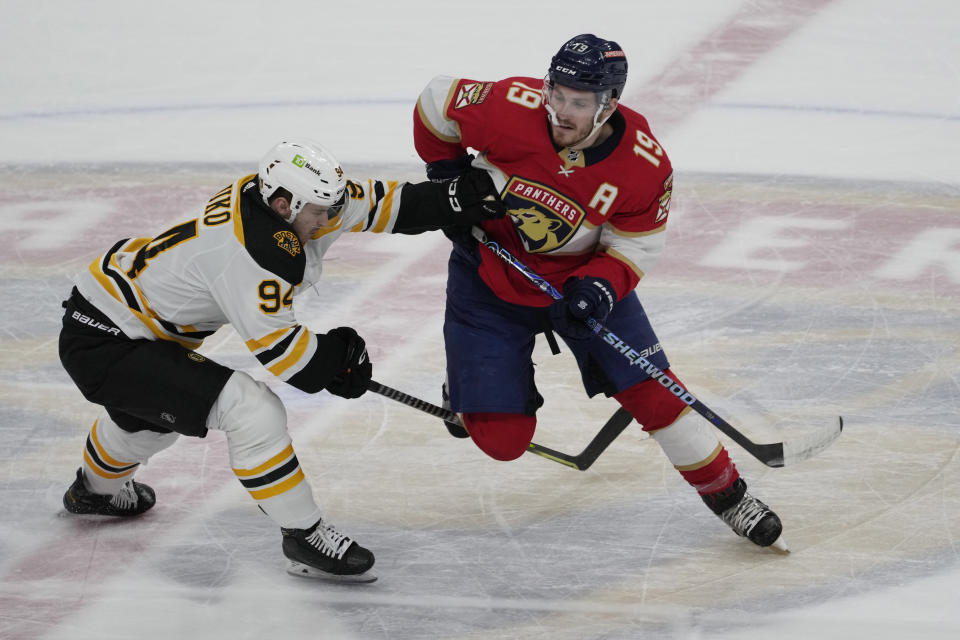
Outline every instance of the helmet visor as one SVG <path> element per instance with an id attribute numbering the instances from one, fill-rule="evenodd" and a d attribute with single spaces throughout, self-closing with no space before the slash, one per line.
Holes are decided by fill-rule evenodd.
<path id="1" fill-rule="evenodd" d="M 345 203 L 346 192 L 344 191 L 341 195 L 337 202 L 332 205 L 328 206 L 327 211 L 328 219 L 333 220 L 337 218 L 341 213 Z"/>
<path id="2" fill-rule="evenodd" d="M 547 103 L 556 111 L 575 116 L 588 116 L 592 118 L 598 111 L 603 109 L 609 102 L 609 92 L 596 92 L 567 86 L 556 82 L 548 75 L 544 80 L 543 93 Z"/>

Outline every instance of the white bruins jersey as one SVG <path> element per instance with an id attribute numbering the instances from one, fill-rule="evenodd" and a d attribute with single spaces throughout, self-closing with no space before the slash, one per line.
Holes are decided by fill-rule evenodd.
<path id="1" fill-rule="evenodd" d="M 334 240 L 346 231 L 392 232 L 400 206 L 401 183 L 376 181 L 348 182 L 346 203 L 332 226 L 320 231 L 304 248 L 289 225 L 263 207 L 253 174 L 241 178 L 212 197 L 197 218 L 177 224 L 154 238 L 123 239 L 94 261 L 77 279 L 76 285 L 83 297 L 106 314 L 129 338 L 173 341 L 190 350 L 198 348 L 204 339 L 225 324 L 231 324 L 260 363 L 274 375 L 298 387 L 310 376 L 312 362 L 317 355 L 317 336 L 298 323 L 293 312 L 293 297 L 303 282 L 311 283 L 319 276 L 322 257 Z"/>

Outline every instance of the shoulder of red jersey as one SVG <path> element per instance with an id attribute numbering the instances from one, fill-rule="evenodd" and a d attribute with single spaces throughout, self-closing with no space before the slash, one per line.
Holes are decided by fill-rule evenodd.
<path id="1" fill-rule="evenodd" d="M 419 132 L 429 131 L 433 138 L 445 143 L 484 149 L 490 146 L 494 141 L 501 142 L 503 136 L 529 137 L 531 123 L 546 117 L 541 94 L 542 80 L 526 77 L 512 77 L 497 81 L 486 81 L 438 76 L 431 81 L 421 94 L 417 106 L 417 120 L 415 126 L 415 139 Z"/>
<path id="2" fill-rule="evenodd" d="M 620 144 L 621 150 L 636 157 L 644 160 L 652 167 L 659 170 L 665 176 L 671 174 L 672 166 L 666 151 L 654 135 L 646 118 L 640 113 L 622 105 L 618 105 L 618 110 L 623 117 L 626 125 L 623 139 Z"/>
<path id="3" fill-rule="evenodd" d="M 625 169 L 629 167 L 631 173 L 643 177 L 630 183 L 634 188 L 635 194 L 640 199 L 639 206 L 647 205 L 652 198 L 661 198 L 664 193 L 668 194 L 672 189 L 673 168 L 666 151 L 653 134 L 646 117 L 624 105 L 618 105 L 618 111 L 624 119 L 625 127 L 620 141 L 614 154 L 619 166 Z"/>
<path id="4" fill-rule="evenodd" d="M 450 94 L 446 112 L 449 117 L 455 118 L 468 117 L 472 113 L 483 113 L 486 118 L 495 118 L 502 115 L 504 119 L 494 121 L 501 126 L 508 126 L 518 120 L 522 121 L 529 117 L 546 117 L 546 112 L 542 105 L 542 79 L 517 76 L 495 81 L 486 81 L 460 80 L 454 86 Z"/>

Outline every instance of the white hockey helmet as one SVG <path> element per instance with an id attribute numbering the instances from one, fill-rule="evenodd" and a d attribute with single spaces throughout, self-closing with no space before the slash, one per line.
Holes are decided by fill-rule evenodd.
<path id="1" fill-rule="evenodd" d="M 268 151 L 260 161 L 258 175 L 258 186 L 264 202 L 269 206 L 271 197 L 281 188 L 290 193 L 291 216 L 288 221 L 292 222 L 307 203 L 327 206 L 330 219 L 339 214 L 345 198 L 346 179 L 339 163 L 323 146 L 309 139 L 301 138 L 281 142 Z"/>

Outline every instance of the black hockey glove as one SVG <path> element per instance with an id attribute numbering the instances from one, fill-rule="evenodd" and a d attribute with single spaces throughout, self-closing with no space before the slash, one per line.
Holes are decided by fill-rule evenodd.
<path id="1" fill-rule="evenodd" d="M 369 360 L 364 341 L 355 330 L 349 327 L 340 327 L 327 332 L 327 335 L 344 343 L 346 347 L 344 359 L 341 369 L 327 385 L 326 389 L 332 394 L 346 398 L 358 398 L 367 391 L 367 386 L 372 376 L 372 365 Z"/>
<path id="2" fill-rule="evenodd" d="M 487 171 L 466 166 L 463 173 L 446 180 L 427 181 L 420 183 L 407 183 L 403 185 L 399 209 L 392 233 L 414 234 L 441 229 L 449 236 L 462 235 L 469 239 L 469 227 L 481 221 L 503 218 L 507 212 L 500 200 L 495 186 Z"/>
<path id="3" fill-rule="evenodd" d="M 428 179 L 433 182 L 444 182 L 461 175 L 469 168 L 474 157 L 472 154 L 466 152 L 457 158 L 441 160 L 425 164 L 426 174 Z"/>
<path id="4" fill-rule="evenodd" d="M 567 280 L 563 288 L 563 297 L 553 303 L 549 309 L 551 320 L 556 331 L 565 336 L 576 339 L 584 339 L 590 336 L 593 332 L 584 321 L 590 316 L 599 322 L 603 322 L 609 314 L 617 300 L 615 291 L 611 283 L 603 278 L 586 276 Z"/>
<path id="5" fill-rule="evenodd" d="M 505 217 L 506 211 L 499 197 L 498 191 L 488 173 L 484 170 L 471 167 L 462 174 L 442 184 L 446 191 L 447 204 L 451 212 L 450 223 L 459 226 L 472 225 L 485 220 L 493 220 Z"/>

